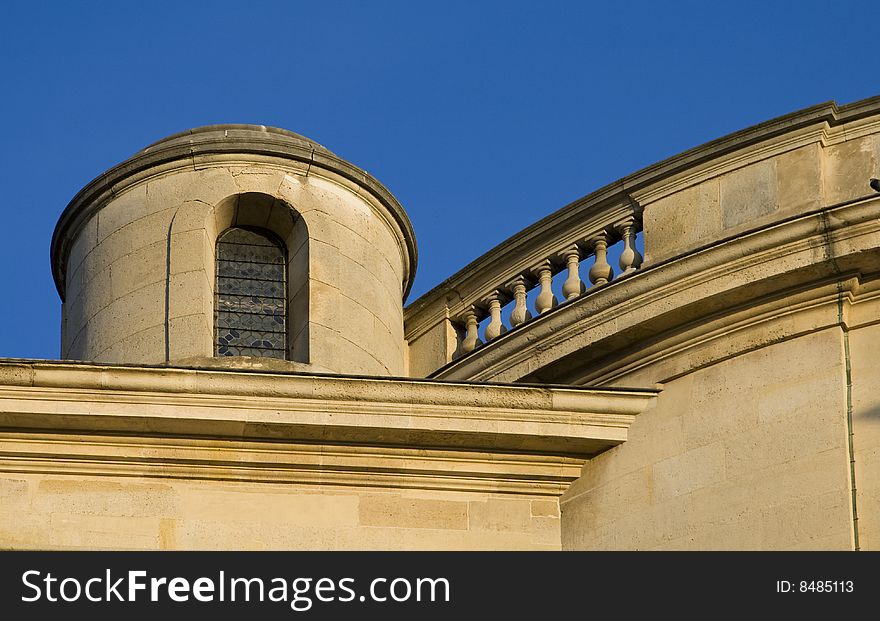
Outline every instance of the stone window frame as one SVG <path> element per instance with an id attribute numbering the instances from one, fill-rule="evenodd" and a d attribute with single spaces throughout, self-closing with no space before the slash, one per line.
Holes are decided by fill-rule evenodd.
<path id="1" fill-rule="evenodd" d="M 215 244 L 214 357 L 226 357 L 234 355 L 246 355 L 287 360 L 290 354 L 288 326 L 290 322 L 287 295 L 287 248 L 283 241 L 270 231 L 257 227 L 233 226 L 220 233 Z M 224 339 L 239 339 L 243 333 L 255 333 L 265 340 L 229 343 Z M 238 291 L 221 291 L 221 280 L 225 277 L 227 284 L 237 283 Z M 260 290 L 268 285 L 281 286 L 284 293 L 273 294 Z M 235 265 L 231 272 L 221 273 L 221 259 Z M 250 350 L 259 353 L 232 354 L 226 348 Z M 229 236 L 242 235 L 249 236 L 244 240 L 224 242 Z M 249 248 L 257 247 L 257 254 L 245 257 Z M 225 318 L 223 330 L 220 328 L 221 316 Z M 227 256 L 221 257 L 221 249 L 225 249 Z M 221 300 L 226 303 L 228 307 L 221 307 Z M 242 273 L 242 269 L 252 271 Z"/>
<path id="2" fill-rule="evenodd" d="M 295 208 L 282 199 L 260 192 L 242 192 L 225 197 L 213 205 L 200 201 L 186 201 L 177 211 L 171 224 L 168 242 L 168 283 L 166 301 L 166 361 L 195 356 L 214 357 L 214 309 L 216 266 L 216 242 L 220 235 L 231 227 L 264 229 L 282 241 L 287 250 L 287 361 L 309 364 L 309 234 L 305 221 Z M 191 273 L 202 272 L 200 289 L 193 289 Z M 195 328 L 190 320 L 194 312 L 202 317 Z"/>

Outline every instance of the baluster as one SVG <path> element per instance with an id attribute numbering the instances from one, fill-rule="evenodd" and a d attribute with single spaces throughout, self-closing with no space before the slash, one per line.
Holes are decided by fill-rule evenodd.
<path id="1" fill-rule="evenodd" d="M 630 273 L 638 269 L 642 262 L 642 258 L 635 246 L 635 239 L 637 231 L 636 223 L 634 218 L 628 218 L 615 226 L 624 240 L 625 247 L 620 257 L 619 265 L 623 271 L 623 275 Z"/>
<path id="2" fill-rule="evenodd" d="M 485 341 L 488 342 L 504 333 L 506 329 L 502 322 L 501 313 L 502 293 L 498 290 L 494 290 L 480 301 L 487 306 L 490 317 L 490 321 L 487 325 L 484 333 Z"/>
<path id="3" fill-rule="evenodd" d="M 566 300 L 570 300 L 584 293 L 586 288 L 579 275 L 580 250 L 577 245 L 572 245 L 559 253 L 558 257 L 565 262 L 568 270 L 568 274 L 562 288 L 562 292 Z"/>
<path id="4" fill-rule="evenodd" d="M 589 279 L 595 285 L 603 285 L 609 282 L 613 277 L 613 269 L 607 260 L 607 254 L 608 240 L 606 232 L 602 231 L 594 237 L 588 239 L 587 242 L 592 248 L 595 255 L 595 261 L 589 272 Z"/>
<path id="5" fill-rule="evenodd" d="M 532 284 L 525 276 L 520 275 L 505 285 L 506 289 L 511 292 L 515 301 L 514 306 L 509 319 L 511 327 L 517 326 L 531 319 L 532 316 L 527 307 L 527 287 Z"/>
<path id="6" fill-rule="evenodd" d="M 483 343 L 479 338 L 478 331 L 478 322 L 476 309 L 474 306 L 470 306 L 463 315 L 465 326 L 465 335 L 461 343 L 459 350 L 461 356 L 469 353 Z"/>
<path id="7" fill-rule="evenodd" d="M 535 301 L 535 307 L 538 314 L 542 314 L 548 310 L 556 306 L 558 302 L 552 291 L 552 265 L 549 260 L 545 260 L 530 271 L 537 277 L 541 290 Z"/>

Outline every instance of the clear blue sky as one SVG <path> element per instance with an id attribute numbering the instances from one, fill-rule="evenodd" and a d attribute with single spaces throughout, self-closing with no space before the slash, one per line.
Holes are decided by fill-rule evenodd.
<path id="1" fill-rule="evenodd" d="M 59 354 L 60 303 L 50 276 L 49 241 L 58 215 L 78 190 L 97 175 L 160 137 L 195 126 L 228 122 L 274 125 L 305 134 L 374 175 L 398 197 L 415 225 L 421 261 L 410 301 L 510 235 L 574 199 L 649 164 L 732 131 L 830 99 L 845 103 L 880 93 L 880 2 L 586 2 L 368 1 L 356 2 L 180 2 L 18 2 L 5 4 L 0 22 L 0 114 L 5 124 L 0 150 L 4 225 L 0 256 L 0 357 L 56 358 Z"/>

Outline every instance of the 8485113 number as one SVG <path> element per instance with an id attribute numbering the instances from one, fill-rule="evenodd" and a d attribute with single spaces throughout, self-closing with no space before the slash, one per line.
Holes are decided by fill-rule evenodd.
<path id="1" fill-rule="evenodd" d="M 804 580 L 799 582 L 799 591 L 803 593 L 809 592 L 822 593 L 852 593 L 854 589 L 854 585 L 853 581 L 841 580 L 836 581 L 830 580 L 812 580 L 808 581 Z"/>

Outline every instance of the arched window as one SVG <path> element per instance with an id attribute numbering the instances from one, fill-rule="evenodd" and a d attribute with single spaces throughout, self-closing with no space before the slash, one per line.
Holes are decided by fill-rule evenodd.
<path id="1" fill-rule="evenodd" d="M 215 356 L 256 356 L 286 359 L 288 350 L 287 335 L 287 310 L 286 249 L 283 243 L 268 231 L 247 227 L 232 227 L 221 234 L 216 243 L 215 325 Z"/>

